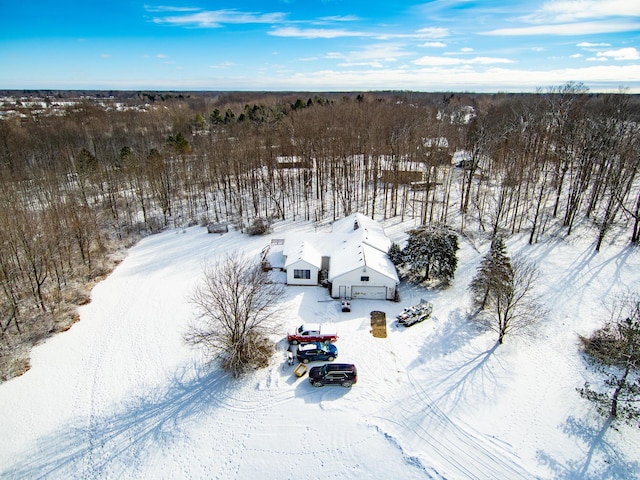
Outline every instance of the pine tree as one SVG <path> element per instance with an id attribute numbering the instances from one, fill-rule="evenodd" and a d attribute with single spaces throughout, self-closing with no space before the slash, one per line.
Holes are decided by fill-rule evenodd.
<path id="1" fill-rule="evenodd" d="M 392 243 L 391 247 L 390 247 L 388 252 L 388 256 L 392 263 L 396 266 L 401 266 L 405 261 L 403 252 L 400 246 L 396 243 Z"/>
<path id="2" fill-rule="evenodd" d="M 410 270 L 416 275 L 423 271 L 421 282 L 433 278 L 441 279 L 446 285 L 453 279 L 457 265 L 457 252 L 459 248 L 457 236 L 448 226 L 431 227 L 423 226 L 419 228 L 409 231 L 409 237 L 407 245 L 402 251 L 405 264 L 409 265 Z"/>
<path id="3" fill-rule="evenodd" d="M 611 311 L 611 320 L 602 328 L 597 330 L 589 337 L 580 337 L 582 344 L 596 370 L 603 378 L 602 384 L 594 385 L 587 382 L 577 390 L 580 395 L 594 403 L 598 412 L 612 420 L 621 420 L 629 424 L 635 423 L 640 417 L 640 409 L 637 405 L 640 398 L 640 294 L 627 294 L 614 299 Z"/>
<path id="4" fill-rule="evenodd" d="M 442 280 L 448 285 L 453 278 L 458 264 L 456 252 L 459 248 L 457 235 L 448 228 L 437 230 L 432 242 L 433 253 L 432 260 L 436 273 L 436 277 Z"/>
<path id="5" fill-rule="evenodd" d="M 490 294 L 507 284 L 513 275 L 513 271 L 504 240 L 500 235 L 493 239 L 490 249 L 481 262 L 476 275 L 469 286 L 472 297 L 473 306 L 479 310 L 483 310 L 486 306 L 490 298 Z"/>
<path id="6" fill-rule="evenodd" d="M 532 328 L 540 318 L 547 315 L 534 290 L 536 284 L 539 277 L 539 272 L 536 265 L 518 258 L 512 263 L 508 256 L 503 238 L 497 236 L 492 242 L 490 250 L 483 259 L 474 278 L 468 288 L 471 293 L 473 306 L 479 311 L 486 310 L 488 315 L 478 316 L 479 321 L 486 321 L 489 327 L 498 334 L 498 343 L 502 345 L 505 335 L 511 332 L 516 333 L 530 333 Z"/>

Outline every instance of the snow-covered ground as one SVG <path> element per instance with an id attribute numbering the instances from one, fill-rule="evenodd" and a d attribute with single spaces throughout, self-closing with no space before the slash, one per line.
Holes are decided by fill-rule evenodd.
<path id="1" fill-rule="evenodd" d="M 152 235 L 135 246 L 111 276 L 94 288 L 91 303 L 80 309 L 81 321 L 33 350 L 31 371 L 0 386 L 0 478 L 244 479 L 329 478 L 565 479 L 640 478 L 640 429 L 623 425 L 618 430 L 604 429 L 604 422 L 575 391 L 590 375 L 578 350 L 577 334 L 589 334 L 607 316 L 603 302 L 617 292 L 640 291 L 640 253 L 621 242 L 594 253 L 593 236 L 551 239 L 532 247 L 520 236 L 508 241 L 510 256 L 523 255 L 537 262 L 543 274 L 539 286 L 550 314 L 541 320 L 535 337 L 507 337 L 504 344 L 496 348 L 496 334 L 469 321 L 467 287 L 489 243 L 462 239 L 456 278 L 449 289 L 432 291 L 402 283 L 401 303 L 355 300 L 348 314 L 319 287 L 287 287 L 280 332 L 306 321 L 335 323 L 340 335 L 338 360 L 358 365 L 358 383 L 351 389 L 335 387 L 314 388 L 285 362 L 285 341 L 281 338 L 270 366 L 239 381 L 231 380 L 183 343 L 182 337 L 194 311 L 187 298 L 200 278 L 204 262 L 234 248 L 257 257 L 270 237 L 248 237 L 234 231 L 223 235 L 209 235 L 203 227 Z M 407 329 L 394 326 L 393 316 L 423 298 L 434 302 L 433 318 Z M 387 312 L 388 338 L 374 338 L 370 332 L 370 311 Z M 413 223 L 390 219 L 384 227 L 393 240 L 401 240 Z M 281 237 L 284 231 L 314 231 L 311 223 L 280 223 L 270 238 Z"/>

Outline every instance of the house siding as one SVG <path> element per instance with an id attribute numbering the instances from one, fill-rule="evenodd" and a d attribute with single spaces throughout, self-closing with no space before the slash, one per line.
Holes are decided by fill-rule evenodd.
<path id="1" fill-rule="evenodd" d="M 287 284 L 292 285 L 318 285 L 318 276 L 319 268 L 307 262 L 301 260 L 287 265 Z M 295 278 L 295 274 L 296 270 L 309 270 L 309 278 Z"/>
<path id="2" fill-rule="evenodd" d="M 364 271 L 360 268 L 350 272 L 343 274 L 332 279 L 331 290 L 331 296 L 334 298 L 341 298 L 341 296 L 352 297 L 352 287 L 362 286 L 367 287 L 386 287 L 386 299 L 390 300 L 394 300 L 396 284 L 395 280 L 383 275 L 378 272 L 374 271 L 369 268 Z M 369 276 L 369 281 L 363 281 L 360 279 L 364 276 Z"/>

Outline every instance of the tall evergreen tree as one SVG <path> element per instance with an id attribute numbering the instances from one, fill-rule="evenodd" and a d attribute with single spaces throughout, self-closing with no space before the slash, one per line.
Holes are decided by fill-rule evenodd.
<path id="1" fill-rule="evenodd" d="M 404 263 L 408 265 L 411 271 L 416 274 L 423 271 L 422 282 L 435 277 L 447 284 L 453 279 L 457 265 L 458 238 L 455 232 L 447 226 L 424 226 L 410 231 L 407 246 L 403 249 Z"/>
<path id="2" fill-rule="evenodd" d="M 403 251 L 401 247 L 396 243 L 392 243 L 391 247 L 390 247 L 388 252 L 388 256 L 391 261 L 396 267 L 404 264 L 405 260 Z"/>
<path id="3" fill-rule="evenodd" d="M 478 268 L 476 275 L 469 286 L 472 297 L 473 306 L 482 311 L 486 307 L 492 293 L 496 292 L 505 286 L 513 276 L 513 272 L 510 259 L 508 255 L 503 237 L 498 236 L 493 239 L 490 249 L 481 262 Z"/>

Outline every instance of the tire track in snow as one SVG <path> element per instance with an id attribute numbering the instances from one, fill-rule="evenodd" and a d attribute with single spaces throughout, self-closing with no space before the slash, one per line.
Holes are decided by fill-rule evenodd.
<path id="1" fill-rule="evenodd" d="M 95 475 L 98 470 L 100 464 L 105 465 L 98 459 L 101 450 L 104 446 L 104 440 L 100 432 L 99 419 L 101 415 L 99 404 L 103 404 L 100 392 L 100 385 L 103 381 L 103 370 L 109 362 L 104 362 L 105 354 L 110 348 L 114 333 L 103 325 L 92 326 L 97 329 L 93 334 L 95 341 L 91 342 L 91 346 L 84 347 L 80 360 L 82 373 L 78 377 L 78 383 L 76 383 L 77 399 L 75 403 L 76 417 L 85 419 L 86 425 L 83 436 L 87 441 L 86 454 L 82 459 L 81 467 L 82 477 L 89 478 Z"/>
<path id="2" fill-rule="evenodd" d="M 381 426 L 377 425 L 384 433 L 392 436 L 398 445 L 420 445 L 422 452 L 414 448 L 405 450 L 422 459 L 422 463 L 430 465 L 434 462 L 437 466 L 436 470 L 445 477 L 493 480 L 497 478 L 516 478 L 521 479 L 534 478 L 517 462 L 517 458 L 502 445 L 491 439 L 474 431 L 467 425 L 461 422 L 455 422 L 439 408 L 422 386 L 414 378 L 408 370 L 406 374 L 412 388 L 412 393 L 401 400 L 396 402 L 384 413 L 373 416 L 392 426 L 401 426 L 400 431 L 411 432 L 415 438 L 405 438 L 393 434 Z M 423 404 L 422 410 L 404 408 L 405 404 Z"/>

